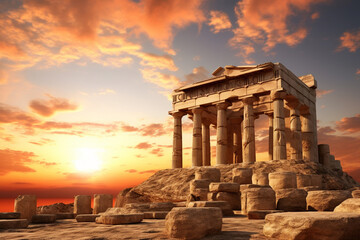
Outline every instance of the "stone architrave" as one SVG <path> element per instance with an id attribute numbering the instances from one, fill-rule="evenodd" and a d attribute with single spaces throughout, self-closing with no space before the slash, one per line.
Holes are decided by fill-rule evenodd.
<path id="1" fill-rule="evenodd" d="M 112 208 L 113 204 L 113 196 L 110 194 L 94 194 L 94 203 L 93 214 L 98 214 L 104 212 L 109 208 Z"/>
<path id="2" fill-rule="evenodd" d="M 291 134 L 290 145 L 291 159 L 300 160 L 302 160 L 302 145 L 301 128 L 301 124 L 299 107 L 299 103 L 296 99 L 296 101 L 289 102 L 288 104 L 290 107 L 290 128 Z"/>
<path id="3" fill-rule="evenodd" d="M 284 99 L 286 95 L 286 93 L 282 91 L 276 91 L 271 93 L 271 97 L 273 101 L 274 117 L 273 127 L 274 131 L 273 136 L 273 159 L 276 160 L 285 160 L 287 156 L 286 151 L 286 147 L 285 126 L 284 103 Z"/>
<path id="4" fill-rule="evenodd" d="M 242 149 L 243 155 L 243 162 L 246 163 L 252 163 L 256 161 L 255 142 L 255 137 L 254 122 L 255 118 L 254 115 L 253 104 L 256 99 L 255 97 L 247 97 L 242 100 L 244 105 L 243 127 L 243 131 L 242 132 L 243 136 L 242 141 L 243 151 Z"/>
<path id="5" fill-rule="evenodd" d="M 201 108 L 196 108 L 192 110 L 193 116 L 193 133 L 192 152 L 192 166 L 202 166 L 202 115 L 203 109 Z"/>
<path id="6" fill-rule="evenodd" d="M 87 195 L 76 195 L 74 199 L 74 213 L 77 214 L 88 214 L 92 213 L 91 204 L 91 196 Z"/>
<path id="7" fill-rule="evenodd" d="M 37 204 L 37 200 L 36 195 L 19 195 L 15 200 L 14 212 L 18 212 L 21 214 L 21 218 L 24 219 L 26 219 L 31 222 L 33 215 L 37 214 L 36 213 Z"/>
<path id="8" fill-rule="evenodd" d="M 221 232 L 222 224 L 222 213 L 220 208 L 206 207 L 201 208 L 174 208 L 167 214 L 165 222 L 165 230 L 169 238 L 182 239 L 200 239 L 208 235 L 217 234 Z"/>
<path id="9" fill-rule="evenodd" d="M 223 164 L 227 164 L 227 140 L 228 142 L 227 135 L 227 125 L 226 110 L 229 105 L 227 102 L 223 102 L 216 105 L 217 107 L 217 136 L 216 157 L 216 162 L 218 165 Z"/>
<path id="10" fill-rule="evenodd" d="M 174 112 L 176 113 L 172 113 L 172 115 L 174 118 L 174 124 L 173 143 L 172 163 L 172 168 L 182 168 L 182 120 L 181 122 L 182 116 L 185 114 L 182 112 Z"/>
<path id="11" fill-rule="evenodd" d="M 203 122 L 202 125 L 202 157 L 203 157 L 202 161 L 202 165 L 205 166 L 210 166 L 211 164 L 211 155 L 210 136 L 210 124 L 205 122 Z"/>
<path id="12" fill-rule="evenodd" d="M 269 185 L 270 185 L 272 189 L 276 190 L 290 188 L 297 188 L 296 178 L 296 174 L 292 172 L 272 172 L 274 173 L 269 173 Z"/>

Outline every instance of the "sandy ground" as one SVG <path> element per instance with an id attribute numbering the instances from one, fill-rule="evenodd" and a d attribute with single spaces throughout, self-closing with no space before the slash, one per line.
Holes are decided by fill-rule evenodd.
<path id="1" fill-rule="evenodd" d="M 144 219 L 142 223 L 137 224 L 115 225 L 107 225 L 92 223 L 79 223 L 72 219 L 68 219 L 66 220 L 57 220 L 57 222 L 53 224 L 32 224 L 26 229 L 0 230 L 0 239 L 16 239 L 20 240 L 31 239 L 67 239 L 86 240 L 125 239 L 169 239 L 165 233 L 165 220 L 156 220 Z M 249 220 L 244 216 L 240 215 L 236 215 L 232 217 L 223 218 L 222 234 L 210 236 L 203 238 L 209 240 L 238 239 L 244 240 L 251 239 L 266 239 L 262 234 L 262 229 L 264 224 L 264 220 Z"/>

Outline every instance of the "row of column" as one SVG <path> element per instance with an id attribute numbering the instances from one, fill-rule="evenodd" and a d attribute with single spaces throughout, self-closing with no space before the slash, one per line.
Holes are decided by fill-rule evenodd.
<path id="1" fill-rule="evenodd" d="M 217 131 L 216 164 L 225 164 L 232 163 L 233 156 L 235 155 L 235 163 L 244 162 L 250 163 L 256 161 L 254 121 L 255 119 L 254 115 L 253 104 L 256 99 L 255 97 L 250 97 L 242 99 L 244 106 L 242 128 L 240 123 L 236 124 L 233 132 L 228 128 L 227 123 L 226 110 L 229 105 L 227 102 L 217 103 Z M 314 153 L 314 145 L 313 117 L 311 113 L 303 116 L 303 124 L 300 120 L 299 103 L 296 101 L 288 103 L 290 110 L 290 125 L 291 135 L 290 150 L 292 159 L 303 159 L 310 161 Z M 268 114 L 269 118 L 269 160 L 276 159 L 287 159 L 286 144 L 285 123 L 284 104 L 285 92 L 275 92 L 271 94 L 273 102 L 273 114 Z M 193 166 L 210 166 L 210 134 L 209 123 L 202 122 L 202 108 L 197 108 L 192 110 L 193 116 L 193 130 L 192 163 Z M 172 114 L 174 118 L 174 130 L 172 168 L 182 168 L 182 128 L 181 119 L 184 113 L 177 112 Z M 228 145 L 228 140 L 234 143 Z"/>

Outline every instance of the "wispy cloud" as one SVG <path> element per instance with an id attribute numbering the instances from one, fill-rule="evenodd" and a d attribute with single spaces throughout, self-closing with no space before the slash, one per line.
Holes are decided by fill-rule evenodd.
<path id="1" fill-rule="evenodd" d="M 232 25 L 227 14 L 223 12 L 219 11 L 210 11 L 210 18 L 208 23 L 211 28 L 211 31 L 214 33 L 218 33 L 223 30 L 229 29 L 233 26 Z"/>
<path id="2" fill-rule="evenodd" d="M 238 2 L 235 11 L 237 18 L 237 28 L 233 29 L 234 37 L 229 41 L 230 45 L 240 50 L 240 54 L 246 59 L 248 59 L 248 55 L 255 51 L 254 46 L 256 44 L 262 45 L 264 51 L 268 51 L 272 49 L 278 44 L 282 43 L 290 46 L 294 46 L 298 44 L 306 37 L 308 32 L 307 27 L 303 24 L 296 26 L 290 26 L 288 19 L 295 15 L 303 19 L 311 18 L 309 11 L 313 4 L 328 1 L 326 0 L 301 0 L 297 1 L 287 0 L 276 0 L 271 2 L 259 0 L 244 0 Z"/>
<path id="3" fill-rule="evenodd" d="M 37 171 L 30 167 L 28 165 L 35 162 L 34 158 L 37 156 L 32 152 L 23 151 L 19 151 L 8 149 L 1 149 L 0 152 L 1 165 L 0 172 L 0 176 L 3 175 L 7 174 L 11 172 L 21 172 L 26 173 L 31 172 L 35 172 Z"/>
<path id="4" fill-rule="evenodd" d="M 324 96 L 333 92 L 335 91 L 333 90 L 327 90 L 317 89 L 316 91 L 316 95 L 319 99 L 320 98 Z"/>
<path id="5" fill-rule="evenodd" d="M 342 120 L 336 122 L 336 129 L 343 131 L 354 133 L 360 133 L 360 114 L 357 114 L 353 117 L 345 117 L 341 119 Z"/>
<path id="6" fill-rule="evenodd" d="M 74 111 L 78 109 L 78 105 L 69 101 L 68 99 L 61 98 L 57 98 L 48 94 L 46 95 L 48 98 L 47 100 L 41 99 L 32 100 L 29 104 L 30 109 L 37 114 L 44 117 L 49 117 L 53 115 L 58 112 L 69 111 Z"/>
<path id="7" fill-rule="evenodd" d="M 346 48 L 351 52 L 356 52 L 359 47 L 360 49 L 360 30 L 352 32 L 344 32 L 340 38 L 340 40 L 341 42 L 339 47 L 338 50 L 342 50 L 342 49 Z"/>

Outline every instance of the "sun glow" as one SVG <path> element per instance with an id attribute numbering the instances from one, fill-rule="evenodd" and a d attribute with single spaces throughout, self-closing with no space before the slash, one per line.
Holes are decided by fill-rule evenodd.
<path id="1" fill-rule="evenodd" d="M 80 148 L 77 153 L 77 157 L 74 161 L 75 168 L 79 171 L 84 172 L 94 172 L 100 170 L 101 168 L 102 163 L 101 154 L 102 151 L 100 149 L 92 148 Z"/>

